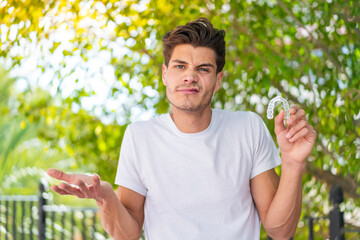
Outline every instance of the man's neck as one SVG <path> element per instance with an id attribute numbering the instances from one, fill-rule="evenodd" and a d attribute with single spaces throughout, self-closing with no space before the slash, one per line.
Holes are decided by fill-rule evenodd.
<path id="1" fill-rule="evenodd" d="M 212 115 L 212 111 L 210 106 L 200 112 L 188 112 L 180 110 L 175 107 L 172 106 L 172 112 L 170 115 L 176 126 L 181 132 L 186 133 L 197 133 L 203 131 L 208 128 L 210 124 Z"/>

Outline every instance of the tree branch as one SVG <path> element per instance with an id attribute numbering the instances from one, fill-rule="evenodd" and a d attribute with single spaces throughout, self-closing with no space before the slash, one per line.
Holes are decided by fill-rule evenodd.
<path id="1" fill-rule="evenodd" d="M 346 196 L 351 198 L 356 199 L 360 198 L 360 195 L 356 192 L 359 187 L 359 185 L 354 178 L 349 175 L 345 176 L 335 175 L 328 171 L 317 168 L 311 168 L 311 164 L 307 161 L 306 167 L 306 171 L 313 176 L 318 180 L 322 182 L 327 184 L 329 187 L 338 184 L 340 185 L 343 191 Z"/>
<path id="2" fill-rule="evenodd" d="M 338 70 L 339 71 L 344 74 L 349 81 L 351 80 L 350 77 L 344 69 L 340 64 L 330 53 L 329 49 L 322 43 L 316 38 L 314 36 L 311 31 L 308 30 L 301 21 L 297 19 L 295 15 L 288 9 L 283 1 L 279 0 L 277 0 L 277 2 L 284 11 L 300 26 L 306 31 L 314 42 L 316 44 L 323 50 L 329 59 L 335 66 Z"/>

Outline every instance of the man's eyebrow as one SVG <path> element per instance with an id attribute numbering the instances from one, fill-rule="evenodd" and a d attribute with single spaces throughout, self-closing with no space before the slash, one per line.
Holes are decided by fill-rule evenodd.
<path id="1" fill-rule="evenodd" d="M 182 60 L 176 59 L 175 60 L 171 60 L 171 62 L 174 62 L 182 64 L 189 64 L 187 62 Z"/>
<path id="2" fill-rule="evenodd" d="M 215 68 L 215 66 L 213 64 L 209 63 L 204 63 L 202 64 L 201 64 L 195 67 L 198 67 L 196 68 L 205 67 L 210 67 Z"/>
<path id="3" fill-rule="evenodd" d="M 210 63 L 204 63 L 196 66 L 197 68 L 204 67 L 210 67 L 214 68 L 216 67 L 212 64 Z M 187 62 L 179 59 L 175 59 L 170 61 L 173 62 L 183 64 L 188 64 Z"/>

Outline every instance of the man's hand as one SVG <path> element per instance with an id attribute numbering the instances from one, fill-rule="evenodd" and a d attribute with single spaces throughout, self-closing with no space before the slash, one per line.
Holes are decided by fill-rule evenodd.
<path id="1" fill-rule="evenodd" d="M 310 155 L 317 136 L 316 132 L 313 128 L 308 122 L 306 118 L 305 111 L 298 106 L 295 105 L 290 108 L 290 112 L 291 116 L 286 122 L 287 126 L 284 125 L 284 111 L 281 111 L 279 115 L 276 116 L 275 121 L 275 132 L 277 136 L 277 140 L 282 156 L 282 160 L 289 161 L 290 164 L 297 163 L 304 165 L 306 158 Z"/>
<path id="2" fill-rule="evenodd" d="M 102 225 L 107 232 L 115 239 L 139 239 L 141 235 L 144 218 L 144 207 L 145 197 L 124 187 L 120 187 L 118 191 L 119 199 L 113 190 L 111 184 L 105 181 L 101 181 L 98 175 L 89 176 L 84 174 L 68 174 L 56 169 L 48 169 L 47 171 L 48 175 L 59 180 L 64 181 L 58 185 L 51 186 L 52 190 L 62 195 L 72 195 L 83 198 L 95 199 L 99 207 Z"/>
<path id="3" fill-rule="evenodd" d="M 94 199 L 98 202 L 114 193 L 111 185 L 107 182 L 101 181 L 98 175 L 89 176 L 84 174 L 68 174 L 59 170 L 51 168 L 47 170 L 48 175 L 59 180 L 65 181 L 57 185 L 51 186 L 51 189 L 59 194 L 64 195 L 72 195 L 76 196 L 80 198 L 85 198 Z"/>

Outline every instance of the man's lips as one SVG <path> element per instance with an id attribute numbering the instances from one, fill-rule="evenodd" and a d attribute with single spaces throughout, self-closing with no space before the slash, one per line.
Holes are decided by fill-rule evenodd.
<path id="1" fill-rule="evenodd" d="M 181 88 L 177 90 L 178 92 L 188 94 L 195 94 L 199 92 L 199 89 L 197 88 Z"/>

